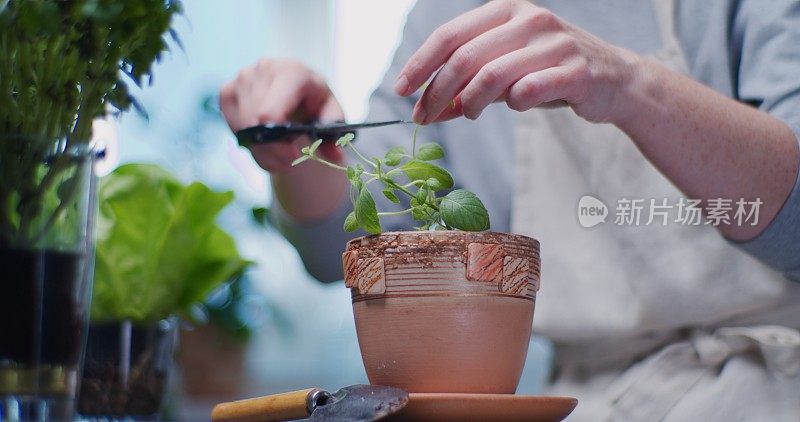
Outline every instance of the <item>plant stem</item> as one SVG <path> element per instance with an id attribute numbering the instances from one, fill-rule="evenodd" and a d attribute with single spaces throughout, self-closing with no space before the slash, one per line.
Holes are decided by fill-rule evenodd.
<path id="1" fill-rule="evenodd" d="M 348 168 L 333 163 L 326 160 L 320 158 L 315 155 L 309 155 L 309 157 L 313 160 L 335 169 L 346 172 Z"/>
<path id="2" fill-rule="evenodd" d="M 412 213 L 412 209 L 406 209 L 406 210 L 390 212 L 377 212 L 378 216 L 398 216 Z"/>
<path id="3" fill-rule="evenodd" d="M 368 159 L 360 153 L 352 143 L 353 142 L 347 142 L 347 144 L 356 155 L 362 160 L 366 162 L 372 166 L 373 168 L 377 168 L 377 165 L 370 160 Z"/>
<path id="4" fill-rule="evenodd" d="M 333 168 L 346 172 L 348 168 L 336 164 L 321 158 L 313 154 L 309 154 L 308 156 L 315 161 L 319 162 Z M 376 174 L 364 171 L 362 174 L 373 178 L 366 183 L 368 183 L 379 178 L 380 177 Z"/>
<path id="5" fill-rule="evenodd" d="M 420 128 L 420 125 L 415 125 L 415 127 L 412 136 L 412 158 L 416 158 L 416 142 L 418 129 Z"/>
<path id="6" fill-rule="evenodd" d="M 420 180 L 416 180 L 408 183 L 402 186 L 406 188 L 419 185 L 420 186 L 425 184 L 425 181 Z"/>
<path id="7" fill-rule="evenodd" d="M 71 205 L 78 191 L 79 186 L 82 179 L 79 174 L 80 168 L 78 167 L 75 174 L 71 178 L 67 187 L 66 193 L 48 219 L 42 227 L 37 235 L 32 238 L 31 245 L 36 245 L 48 234 L 57 220 L 69 205 Z"/>
<path id="8" fill-rule="evenodd" d="M 413 199 L 416 198 L 416 195 L 405 187 L 394 182 L 390 180 L 386 180 L 386 184 L 394 188 L 399 190 L 407 195 L 408 197 Z M 427 203 L 431 208 L 438 212 L 440 208 L 436 204 L 432 203 Z"/>
<path id="9" fill-rule="evenodd" d="M 392 183 L 394 187 L 404 193 L 411 198 L 415 198 L 416 196 L 410 191 L 406 188 L 400 185 L 395 184 L 397 183 Z"/>

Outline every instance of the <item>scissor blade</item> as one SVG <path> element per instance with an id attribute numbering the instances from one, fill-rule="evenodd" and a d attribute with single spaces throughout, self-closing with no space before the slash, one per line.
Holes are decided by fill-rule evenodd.
<path id="1" fill-rule="evenodd" d="M 413 122 L 402 120 L 394 120 L 393 121 L 367 122 L 351 124 L 341 122 L 335 123 L 315 124 L 280 123 L 267 123 L 243 129 L 236 132 L 236 136 L 241 146 L 248 147 L 253 145 L 274 142 L 278 142 L 288 140 L 292 135 L 305 134 L 315 138 L 323 138 L 328 140 L 332 140 L 349 132 L 353 132 L 357 129 L 385 126 L 396 124 L 411 123 Z"/>
<path id="2" fill-rule="evenodd" d="M 372 122 L 352 123 L 332 123 L 326 124 L 308 125 L 314 127 L 318 133 L 339 132 L 346 132 L 363 128 L 379 127 L 397 124 L 411 123 L 413 122 L 402 120 L 395 120 L 391 121 Z"/>

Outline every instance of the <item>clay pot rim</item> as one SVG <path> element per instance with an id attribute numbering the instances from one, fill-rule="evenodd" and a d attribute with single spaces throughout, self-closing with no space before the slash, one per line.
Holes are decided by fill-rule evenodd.
<path id="1" fill-rule="evenodd" d="M 346 243 L 347 250 L 350 250 L 350 246 L 367 239 L 379 239 L 387 237 L 400 236 L 437 236 L 461 238 L 468 236 L 489 237 L 495 236 L 500 238 L 505 241 L 532 242 L 534 248 L 538 250 L 540 243 L 537 239 L 532 237 L 523 235 L 506 232 L 486 231 L 475 232 L 456 230 L 424 231 L 412 230 L 406 231 L 397 231 L 383 232 L 379 234 L 366 235 L 357 237 L 350 240 Z"/>

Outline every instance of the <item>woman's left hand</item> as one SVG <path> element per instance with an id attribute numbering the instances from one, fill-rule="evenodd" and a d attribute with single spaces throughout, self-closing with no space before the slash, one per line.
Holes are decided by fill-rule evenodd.
<path id="1" fill-rule="evenodd" d="M 422 124 L 451 119 L 462 115 L 475 120 L 490 103 L 504 100 L 512 110 L 523 111 L 548 103 L 567 103 L 580 116 L 592 122 L 613 122 L 624 117 L 624 94 L 627 84 L 634 78 L 639 57 L 632 52 L 613 46 L 566 22 L 549 11 L 524 0 L 496 0 L 466 13 L 439 27 L 411 57 L 396 80 L 395 91 L 404 97 L 414 92 L 440 68 L 414 108 L 413 119 Z"/>

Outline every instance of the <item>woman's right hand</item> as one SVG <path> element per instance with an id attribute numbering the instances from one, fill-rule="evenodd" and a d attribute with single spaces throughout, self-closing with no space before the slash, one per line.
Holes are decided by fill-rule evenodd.
<path id="1" fill-rule="evenodd" d="M 268 122 L 306 121 L 310 120 L 331 121 L 343 120 L 344 116 L 342 109 L 323 78 L 301 63 L 289 60 L 260 59 L 256 65 L 242 69 L 235 80 L 228 83 L 221 89 L 219 97 L 220 107 L 229 126 L 234 132 L 244 128 Z M 304 136 L 287 141 L 253 146 L 250 151 L 258 164 L 267 171 L 274 173 L 284 173 L 290 170 L 292 161 L 300 156 L 300 148 L 312 141 Z M 330 161 L 341 162 L 343 158 L 341 151 L 331 143 L 326 142 L 317 151 Z"/>
<path id="2" fill-rule="evenodd" d="M 262 59 L 254 66 L 241 70 L 237 78 L 224 86 L 220 92 L 220 107 L 229 126 L 234 132 L 244 128 L 268 122 L 306 121 L 310 120 L 335 121 L 344 119 L 343 111 L 323 78 L 304 65 L 295 61 Z M 310 160 L 292 168 L 291 163 L 300 156 L 300 149 L 311 142 L 307 135 L 286 141 L 252 146 L 250 150 L 257 163 L 264 169 L 272 173 L 271 181 L 274 195 L 284 210 L 297 222 L 312 222 L 324 219 L 341 207 L 348 184 L 345 176 L 339 171 Z M 331 142 L 324 142 L 316 152 L 329 161 L 341 164 L 345 161 L 342 151 Z"/>

